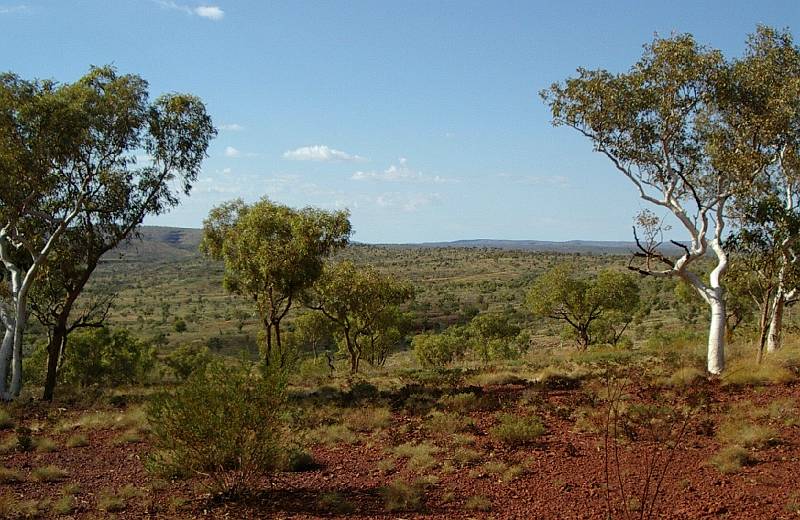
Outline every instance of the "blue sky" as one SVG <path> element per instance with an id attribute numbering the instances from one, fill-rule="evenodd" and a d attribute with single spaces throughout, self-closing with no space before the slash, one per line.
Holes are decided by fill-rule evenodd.
<path id="1" fill-rule="evenodd" d="M 202 98 L 220 129 L 193 194 L 169 214 L 148 220 L 148 224 L 199 227 L 211 206 L 238 196 L 250 202 L 264 196 L 291 205 L 350 209 L 358 242 L 413 242 L 479 238 L 562 240 L 629 240 L 632 218 L 643 206 L 632 186 L 572 130 L 552 127 L 537 91 L 572 74 L 577 66 L 626 70 L 656 33 L 691 32 L 700 41 L 732 55 L 741 54 L 746 36 L 759 23 L 795 29 L 800 26 L 800 4 L 795 1 L 672 1 L 562 2 L 379 1 L 303 2 L 152 0 L 0 0 L 0 68 L 26 77 L 74 81 L 92 65 L 113 64 L 122 72 L 138 74 L 150 82 L 153 95 L 170 91 L 190 92 Z"/>

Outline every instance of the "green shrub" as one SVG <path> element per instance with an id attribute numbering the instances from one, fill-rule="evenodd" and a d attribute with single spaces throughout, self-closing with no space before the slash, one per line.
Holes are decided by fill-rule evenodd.
<path id="1" fill-rule="evenodd" d="M 492 503 L 487 497 L 480 495 L 469 497 L 465 503 L 465 509 L 472 511 L 477 511 L 486 512 L 490 511 L 492 507 Z"/>
<path id="2" fill-rule="evenodd" d="M 366 408 L 362 407 L 350 411 L 346 414 L 345 419 L 346 424 L 353 430 L 361 432 L 368 432 L 384 428 L 388 426 L 391 420 L 391 412 L 386 408 Z"/>
<path id="3" fill-rule="evenodd" d="M 508 414 L 505 414 L 500 417 L 500 423 L 496 426 L 492 428 L 490 432 L 493 437 L 499 441 L 510 446 L 517 446 L 527 444 L 534 441 L 544 434 L 545 428 L 539 419 L 535 417 L 527 417 Z"/>
<path id="4" fill-rule="evenodd" d="M 466 413 L 483 410 L 489 407 L 485 399 L 473 393 L 460 393 L 456 394 L 444 396 L 438 400 L 442 407 L 455 412 Z"/>
<path id="5" fill-rule="evenodd" d="M 165 356 L 164 363 L 174 374 L 179 381 L 184 381 L 192 374 L 199 371 L 205 370 L 213 358 L 208 348 L 194 345 L 185 345 L 177 348 Z"/>
<path id="6" fill-rule="evenodd" d="M 722 473 L 728 474 L 737 472 L 745 465 L 751 464 L 753 461 L 749 451 L 741 446 L 735 445 L 730 445 L 723 448 L 712 457 L 709 463 Z"/>
<path id="7" fill-rule="evenodd" d="M 333 514 L 346 515 L 355 511 L 355 508 L 352 503 L 348 501 L 338 493 L 333 492 L 322 493 L 318 503 L 319 507 L 325 511 Z"/>
<path id="8" fill-rule="evenodd" d="M 176 318 L 173 325 L 175 331 L 179 333 L 185 332 L 187 329 L 187 325 L 185 321 L 181 318 Z"/>
<path id="9" fill-rule="evenodd" d="M 195 473 L 208 474 L 215 489 L 234 494 L 246 490 L 248 485 L 257 481 L 257 476 L 275 469 L 281 462 L 281 416 L 285 398 L 283 377 L 272 373 L 254 375 L 248 366 L 227 367 L 219 363 L 212 363 L 206 370 L 193 374 L 173 394 L 163 393 L 153 397 L 147 412 L 157 450 L 148 460 L 148 469 L 164 475 L 178 475 Z"/>
<path id="10" fill-rule="evenodd" d="M 422 510 L 424 503 L 424 491 L 421 486 L 410 484 L 406 482 L 398 480 L 391 483 L 382 489 L 382 494 L 384 498 L 386 511 L 395 512 L 404 511 L 408 512 Z"/>
<path id="11" fill-rule="evenodd" d="M 123 329 L 112 331 L 107 328 L 101 328 L 87 332 L 76 333 L 70 336 L 69 348 L 65 352 L 63 365 L 59 373 L 63 382 L 84 386 L 95 384 L 111 386 L 144 382 L 155 365 L 155 349 L 149 344 L 133 338 L 128 331 Z"/>
<path id="12" fill-rule="evenodd" d="M 426 429 L 433 433 L 438 434 L 450 435 L 464 431 L 475 425 L 474 422 L 469 418 L 456 413 L 446 413 L 435 411 L 431 413 L 425 424 Z"/>
<path id="13" fill-rule="evenodd" d="M 425 367 L 441 368 L 461 357 L 466 350 L 467 342 L 464 338 L 457 334 L 450 332 L 439 334 L 425 333 L 416 335 L 412 340 L 412 346 L 415 355 L 420 364 Z"/>
<path id="14" fill-rule="evenodd" d="M 49 465 L 36 468 L 31 472 L 31 479 L 36 482 L 53 482 L 62 480 L 68 476 L 67 472 L 53 465 Z"/>
<path id="15" fill-rule="evenodd" d="M 10 414 L 4 409 L 0 408 L 0 430 L 4 430 L 13 428 L 14 422 Z"/>

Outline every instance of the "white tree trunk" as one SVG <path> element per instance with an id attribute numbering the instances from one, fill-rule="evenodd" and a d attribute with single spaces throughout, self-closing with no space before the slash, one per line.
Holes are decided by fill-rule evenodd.
<path id="1" fill-rule="evenodd" d="M 772 312 L 767 339 L 767 352 L 773 352 L 779 349 L 781 345 L 781 340 L 782 324 L 785 305 L 785 296 L 781 288 L 779 288 L 772 305 Z"/>
<path id="2" fill-rule="evenodd" d="M 708 341 L 707 364 L 707 369 L 709 373 L 717 375 L 723 371 L 725 366 L 725 344 L 726 322 L 725 300 L 720 288 L 712 289 L 714 295 L 709 298 L 709 304 L 711 308 L 711 318 Z"/>
<path id="3" fill-rule="evenodd" d="M 0 305 L 0 320 L 5 331 L 0 349 L 0 397 L 5 397 L 7 390 L 6 386 L 9 370 L 9 365 L 12 356 L 15 322 L 5 305 Z"/>

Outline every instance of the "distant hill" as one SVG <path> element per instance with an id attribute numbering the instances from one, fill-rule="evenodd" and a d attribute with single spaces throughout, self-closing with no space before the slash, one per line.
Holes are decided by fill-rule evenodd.
<path id="1" fill-rule="evenodd" d="M 481 248 L 546 252 L 575 253 L 602 254 L 623 254 L 628 253 L 636 249 L 635 242 L 613 241 L 592 241 L 576 240 L 560 242 L 556 241 L 518 240 L 473 239 L 475 240 L 461 240 L 446 242 L 430 242 L 415 244 L 402 244 L 406 247 L 425 248 Z"/>
<path id="2" fill-rule="evenodd" d="M 197 256 L 202 233 L 200 229 L 151 226 L 144 226 L 139 230 L 141 239 L 134 239 L 130 242 L 107 254 L 103 259 L 110 261 L 119 260 L 121 254 L 125 262 L 170 262 L 183 260 Z"/>
<path id="3" fill-rule="evenodd" d="M 123 252 L 126 261 L 171 261 L 197 257 L 202 234 L 201 229 L 152 226 L 145 226 L 140 229 L 141 240 L 136 240 L 107 255 L 107 260 L 113 260 Z M 444 242 L 436 242 L 397 244 L 375 244 L 383 247 L 398 248 L 478 248 L 543 252 L 597 254 L 628 254 L 636 249 L 635 243 L 622 241 L 600 241 L 578 240 L 560 242 L 555 241 L 475 239 Z M 670 254 L 676 253 L 679 249 L 668 243 L 663 250 Z"/>

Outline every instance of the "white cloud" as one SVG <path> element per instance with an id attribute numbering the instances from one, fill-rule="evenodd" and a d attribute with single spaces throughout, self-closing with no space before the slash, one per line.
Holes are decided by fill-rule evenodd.
<path id="1" fill-rule="evenodd" d="M 232 173 L 232 169 L 228 167 L 227 167 L 222 170 L 222 173 L 226 175 L 230 175 Z"/>
<path id="2" fill-rule="evenodd" d="M 241 131 L 245 128 L 241 125 L 236 123 L 232 123 L 230 124 L 223 124 L 219 126 L 220 129 L 226 131 Z"/>
<path id="3" fill-rule="evenodd" d="M 391 165 L 382 172 L 370 171 L 357 171 L 351 177 L 352 180 L 362 181 L 363 180 L 386 181 L 402 182 L 423 183 L 434 183 L 439 184 L 453 182 L 458 182 L 454 179 L 437 176 L 429 176 L 420 171 L 415 170 L 409 167 L 406 158 L 399 158 L 397 165 Z"/>
<path id="4" fill-rule="evenodd" d="M 0 6 L 0 14 L 8 14 L 24 12 L 28 11 L 29 7 L 26 5 L 13 5 L 9 6 Z"/>
<path id="5" fill-rule="evenodd" d="M 194 9 L 194 13 L 201 17 L 209 19 L 214 21 L 218 21 L 223 19 L 225 15 L 224 11 L 220 8 L 216 6 L 199 6 Z"/>
<path id="6" fill-rule="evenodd" d="M 441 202 L 441 196 L 437 193 L 416 193 L 412 194 L 390 193 L 386 193 L 375 197 L 375 203 L 379 206 L 385 208 L 398 208 L 406 212 L 415 212 L 427 206 Z"/>
<path id="7" fill-rule="evenodd" d="M 237 149 L 231 146 L 227 146 L 224 151 L 224 155 L 227 157 L 232 158 L 239 157 L 241 156 L 241 152 Z"/>
<path id="8" fill-rule="evenodd" d="M 351 154 L 331 148 L 325 145 L 313 145 L 298 148 L 294 150 L 286 151 L 283 155 L 284 159 L 300 161 L 337 162 L 354 162 L 365 161 L 366 159 L 360 156 Z"/>
<path id="9" fill-rule="evenodd" d="M 185 4 L 181 4 L 171 0 L 151 0 L 155 3 L 165 9 L 177 10 L 185 13 L 189 15 L 195 15 L 215 21 L 219 21 L 223 19 L 225 15 L 224 11 L 220 8 L 216 6 L 202 6 L 192 7 Z"/>

